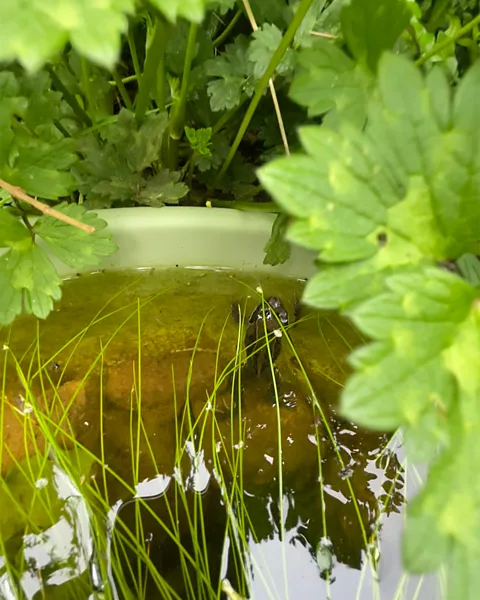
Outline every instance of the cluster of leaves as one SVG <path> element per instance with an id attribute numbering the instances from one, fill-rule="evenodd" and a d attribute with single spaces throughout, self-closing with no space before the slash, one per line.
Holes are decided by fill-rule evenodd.
<path id="1" fill-rule="evenodd" d="M 17 0 L 0 7 L 0 168 L 0 178 L 57 207 L 59 211 L 97 229 L 93 235 L 45 215 L 33 221 L 28 205 L 2 194 L 0 209 L 0 323 L 8 323 L 23 310 L 44 318 L 61 294 L 60 280 L 50 255 L 77 269 L 96 264 L 115 249 L 102 220 L 87 209 L 142 205 L 188 204 L 273 209 L 265 190 L 274 198 L 277 216 L 266 251 L 266 261 L 274 265 L 287 259 L 293 242 L 318 252 L 319 271 L 308 283 L 304 301 L 321 308 L 343 310 L 372 341 L 351 356 L 355 372 L 342 394 L 344 415 L 365 426 L 380 429 L 403 428 L 409 457 L 433 463 L 425 489 L 411 505 L 404 543 L 405 564 L 413 571 L 425 571 L 449 563 L 450 597 L 473 598 L 477 588 L 475 563 L 480 553 L 480 483 L 476 475 L 480 462 L 476 441 L 480 431 L 479 235 L 478 192 L 480 175 L 479 118 L 480 69 L 477 65 L 479 9 L 478 0 L 144 0 L 82 0 Z M 294 155 L 269 161 L 285 153 L 285 142 Z M 275 104 L 268 84 L 272 76 L 275 88 Z"/>
<path id="2" fill-rule="evenodd" d="M 260 170 L 260 181 L 293 220 L 288 230 L 288 240 L 318 252 L 319 271 L 308 283 L 303 301 L 322 309 L 342 309 L 371 341 L 352 354 L 351 363 L 355 370 L 342 395 L 343 415 L 366 427 L 383 430 L 403 429 L 408 458 L 432 464 L 424 489 L 410 505 L 404 539 L 404 564 L 413 572 L 428 572 L 446 563 L 449 575 L 448 598 L 475 598 L 477 593 L 480 522 L 480 457 L 477 440 L 480 435 L 480 301 L 479 274 L 480 207 L 477 188 L 480 180 L 479 113 L 480 66 L 471 67 L 453 92 L 448 65 L 427 66 L 425 75 L 408 59 L 391 53 L 381 54 L 400 32 L 395 25 L 405 18 L 405 2 L 370 2 L 369 37 L 360 34 L 367 1 L 353 0 L 341 15 L 342 29 L 351 57 L 321 41 L 304 53 L 317 52 L 327 66 L 326 71 L 305 60 L 304 67 L 311 76 L 299 75 L 291 90 L 314 111 L 322 95 L 330 98 L 318 110 L 336 112 L 336 117 L 300 129 L 303 152 L 274 161 Z M 356 101 L 352 90 L 361 88 L 359 69 L 364 77 L 368 70 L 370 91 Z M 333 93 L 328 81 L 338 83 L 339 93 Z M 307 88 L 318 85 L 313 101 Z M 383 19 L 388 4 L 390 27 Z M 357 112 L 347 109 L 346 95 Z M 339 78 L 332 76 L 332 63 Z"/>

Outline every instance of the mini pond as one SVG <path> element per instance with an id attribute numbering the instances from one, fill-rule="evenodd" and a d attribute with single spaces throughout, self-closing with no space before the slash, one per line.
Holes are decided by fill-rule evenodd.
<path id="1" fill-rule="evenodd" d="M 346 359 L 350 350 L 362 341 L 351 325 L 334 314 L 320 313 L 299 306 L 303 282 L 267 275 L 196 269 L 148 270 L 86 274 L 67 281 L 57 311 L 44 323 L 26 317 L 1 330 L 2 358 L 0 545 L 0 598 L 153 598 L 200 599 L 223 597 L 268 599 L 435 598 L 421 591 L 422 580 L 411 580 L 400 570 L 398 552 L 406 478 L 391 435 L 364 431 L 338 417 L 338 397 L 348 372 Z"/>

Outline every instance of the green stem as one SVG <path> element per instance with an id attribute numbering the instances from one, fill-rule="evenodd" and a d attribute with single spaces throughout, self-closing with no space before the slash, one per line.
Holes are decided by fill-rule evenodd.
<path id="1" fill-rule="evenodd" d="M 84 57 L 81 57 L 82 82 L 83 92 L 85 96 L 87 112 L 93 117 L 95 112 L 95 103 L 93 97 L 93 93 L 91 87 L 90 75 L 89 71 L 89 67 L 88 63 Z M 92 120 L 95 121 L 94 117 Z"/>
<path id="2" fill-rule="evenodd" d="M 216 123 L 212 126 L 212 136 L 219 132 L 226 124 L 238 111 L 248 99 L 249 96 L 243 95 L 238 105 L 230 109 L 221 116 Z"/>
<path id="3" fill-rule="evenodd" d="M 178 159 L 178 143 L 183 134 L 185 119 L 185 114 L 190 76 L 192 62 L 195 54 L 198 25 L 191 22 L 188 38 L 180 93 L 177 103 L 173 106 L 170 124 L 169 137 L 169 168 L 176 171 Z"/>
<path id="4" fill-rule="evenodd" d="M 130 28 L 127 35 L 127 39 L 133 64 L 135 75 L 137 80 L 140 81 L 141 77 L 141 70 L 136 47 L 135 41 L 132 34 Z"/>
<path id="5" fill-rule="evenodd" d="M 238 9 L 231 21 L 229 23 L 220 35 L 213 41 L 213 45 L 215 49 L 222 44 L 228 37 L 238 21 L 241 17 L 243 13 L 242 9 Z"/>
<path id="6" fill-rule="evenodd" d="M 68 103 L 79 120 L 89 127 L 92 127 L 93 124 L 91 119 L 86 112 L 80 105 L 74 95 L 70 93 L 55 72 L 51 66 L 47 64 L 45 68 L 49 74 L 55 89 L 61 92 L 66 102 Z"/>
<path id="7" fill-rule="evenodd" d="M 117 87 L 119 91 L 124 103 L 126 107 L 129 111 L 133 111 L 133 105 L 129 95 L 123 82 L 119 74 L 117 69 L 114 67 L 112 71 L 113 76 Z"/>
<path id="8" fill-rule="evenodd" d="M 257 84 L 254 95 L 247 110 L 236 137 L 224 162 L 216 178 L 215 183 L 218 183 L 225 173 L 229 166 L 240 144 L 265 90 L 277 67 L 291 43 L 306 14 L 313 3 L 314 0 L 301 0 L 301 1 L 289 26 L 271 60 L 264 74 Z"/>
<path id="9" fill-rule="evenodd" d="M 480 15 L 478 15 L 462 28 L 456 32 L 457 33 L 453 36 L 444 40 L 436 45 L 429 51 L 419 58 L 415 63 L 416 66 L 421 66 L 431 58 L 464 36 L 472 30 L 476 25 L 480 23 Z"/>
<path id="10" fill-rule="evenodd" d="M 280 211 L 277 205 L 273 202 L 234 201 L 222 200 L 209 198 L 206 202 L 210 202 L 212 207 L 221 208 L 232 208 L 245 211 L 260 212 L 279 213 Z"/>
<path id="11" fill-rule="evenodd" d="M 127 83 L 138 80 L 137 79 L 137 75 L 131 75 L 121 79 L 122 83 Z M 117 85 L 117 82 L 113 80 L 111 80 L 110 79 L 109 84 L 113 87 Z"/>
<path id="12" fill-rule="evenodd" d="M 144 66 L 144 70 L 139 82 L 139 88 L 135 110 L 135 115 L 138 122 L 142 121 L 148 109 L 150 100 L 150 93 L 155 84 L 157 76 L 157 69 L 159 57 L 163 55 L 165 50 L 165 44 L 164 25 L 163 20 L 159 18 L 155 24 L 151 42 L 147 50 Z"/>

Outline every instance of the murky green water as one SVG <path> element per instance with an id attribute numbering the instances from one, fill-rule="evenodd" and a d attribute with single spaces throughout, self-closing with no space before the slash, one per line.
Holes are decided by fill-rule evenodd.
<path id="1" fill-rule="evenodd" d="M 117 574 L 122 574 L 133 598 L 224 598 L 219 586 L 225 578 L 244 598 L 393 598 L 403 577 L 398 562 L 399 507 L 403 506 L 405 476 L 394 453 L 386 449 L 390 435 L 362 431 L 338 418 L 338 397 L 347 373 L 346 355 L 360 340 L 349 324 L 334 315 L 297 309 L 303 283 L 287 279 L 222 272 L 180 269 L 164 272 L 149 271 L 83 276 L 67 282 L 61 304 L 51 318 L 42 324 L 27 318 L 0 332 L 3 356 L 0 528 L 0 598 L 93 598 L 117 588 L 117 598 L 129 597 Z M 243 366 L 250 353 L 243 347 L 248 319 L 260 300 L 258 285 L 266 297 L 278 296 L 289 313 L 289 326 L 270 335 L 282 345 L 274 364 L 267 361 L 261 371 Z M 413 598 L 413 582 L 402 597 Z M 65 456 L 76 469 L 66 469 Z M 251 356 L 248 366 L 260 364 Z M 425 593 L 417 598 L 435 598 Z"/>

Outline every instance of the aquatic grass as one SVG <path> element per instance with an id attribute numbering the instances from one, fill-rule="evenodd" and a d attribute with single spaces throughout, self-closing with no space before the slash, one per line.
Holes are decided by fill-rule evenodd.
<path id="1" fill-rule="evenodd" d="M 147 576 L 163 598 L 180 598 L 164 579 L 151 559 L 148 543 L 144 537 L 142 511 L 154 518 L 178 548 L 188 598 L 221 598 L 222 581 L 211 581 L 205 517 L 201 494 L 191 488 L 204 443 L 208 443 L 207 432 L 211 432 L 211 450 L 214 474 L 226 507 L 225 549 L 228 543 L 235 565 L 240 596 L 248 597 L 249 569 L 253 567 L 256 577 L 264 583 L 269 598 L 274 599 L 281 596 L 271 573 L 265 571 L 255 558 L 249 556 L 249 542 L 256 537 L 244 499 L 243 460 L 246 425 L 242 422 L 242 388 L 243 366 L 255 353 L 254 348 L 243 348 L 246 306 L 243 310 L 234 355 L 223 370 L 219 365 L 221 338 L 218 343 L 213 388 L 198 416 L 192 414 L 189 400 L 193 369 L 200 338 L 199 331 L 190 360 L 185 409 L 175 412 L 175 431 L 176 445 L 175 468 L 170 484 L 174 488 L 173 501 L 169 502 L 165 493 L 165 503 L 170 509 L 170 524 L 158 517 L 147 499 L 138 496 L 139 474 L 139 455 L 142 441 L 146 441 L 147 451 L 155 464 L 156 459 L 142 415 L 142 374 L 141 303 L 138 299 L 134 308 L 112 335 L 118 335 L 124 323 L 133 318 L 137 318 L 138 334 L 138 351 L 131 397 L 130 446 L 132 481 L 125 481 L 106 465 L 106 450 L 103 444 L 104 425 L 103 421 L 104 399 L 102 375 L 99 380 L 100 426 L 101 438 L 99 456 L 84 448 L 75 438 L 69 415 L 74 399 L 67 403 L 63 420 L 56 422 L 56 412 L 37 406 L 33 412 L 38 416 L 40 430 L 50 450 L 47 459 L 71 474 L 89 507 L 95 555 L 104 584 L 102 593 L 111 598 L 147 597 Z M 272 337 L 264 326 L 265 342 L 256 352 L 267 349 L 277 411 L 279 502 L 280 520 L 278 526 L 281 540 L 285 543 L 285 522 L 282 503 L 283 495 L 282 443 L 279 393 L 276 385 L 275 370 L 269 344 Z M 82 484 L 80 475 L 72 470 L 71 459 L 58 440 L 71 445 L 75 451 L 85 452 L 100 475 L 98 482 L 87 477 Z M 217 398 L 226 382 L 230 386 L 231 399 L 237 399 L 236 409 L 232 400 L 230 407 L 231 429 L 230 440 L 223 440 L 221 435 L 225 430 L 217 413 Z M 107 475 L 116 478 L 130 496 L 113 515 L 109 501 Z M 82 384 L 83 386 L 96 367 L 103 374 L 106 349 L 113 337 L 101 344 L 98 355 L 94 357 Z M 45 364 L 39 364 L 41 354 L 39 342 L 36 349 L 37 373 L 41 380 L 52 388 L 54 398 L 58 395 L 59 384 L 44 372 Z M 290 327 L 284 328 L 280 322 L 279 329 L 299 362 L 301 372 L 310 390 L 314 388 L 288 334 Z M 122 511 L 129 502 L 135 502 L 135 525 L 132 531 L 122 520 Z M 193 544 L 192 553 L 183 546 L 180 529 L 176 524 L 180 518 L 186 519 L 188 532 Z M 320 487 L 322 485 L 322 451 L 316 430 Z M 104 558 L 109 536 L 113 539 L 109 554 L 110 568 Z M 322 514 L 324 537 L 328 537 L 327 516 Z M 47 385 L 41 384 L 43 404 L 47 404 Z M 28 388 L 31 371 L 27 371 L 23 384 Z M 175 394 L 175 374 L 172 373 L 175 406 L 178 401 Z M 321 408 L 317 399 L 312 408 L 314 413 Z M 190 472 L 185 476 L 184 463 L 190 464 Z M 110 534 L 106 525 L 106 515 L 110 515 Z M 34 488 L 36 481 L 30 469 L 31 484 Z M 189 503 L 187 495 L 193 492 L 193 504 Z M 132 554 L 138 558 L 133 565 L 129 559 Z M 263 311 L 267 303 L 262 295 Z M 288 591 L 288 582 L 284 580 L 284 588 Z M 131 584 L 136 592 L 132 597 Z"/>

